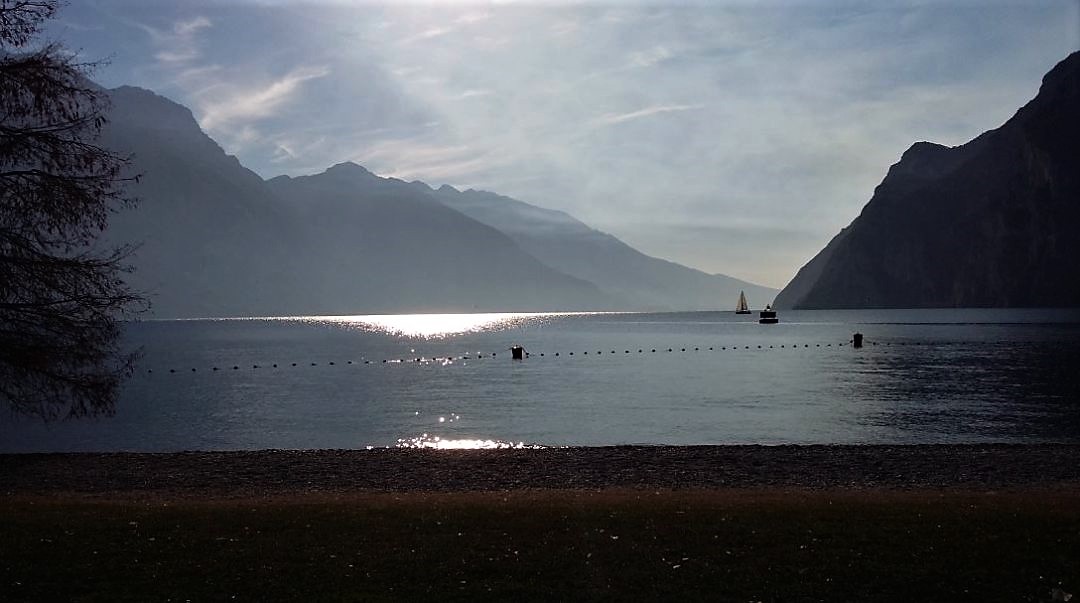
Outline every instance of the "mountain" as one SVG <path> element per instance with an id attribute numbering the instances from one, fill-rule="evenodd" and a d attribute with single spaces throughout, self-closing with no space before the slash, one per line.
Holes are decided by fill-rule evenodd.
<path id="1" fill-rule="evenodd" d="M 594 284 L 611 296 L 613 307 L 641 310 L 709 310 L 733 308 L 741 290 L 745 290 L 750 300 L 763 305 L 772 301 L 776 291 L 723 275 L 711 275 L 674 263 L 644 255 L 613 236 L 593 229 L 564 212 L 545 209 L 494 193 L 472 190 L 460 191 L 446 184 L 435 190 L 419 180 L 409 183 L 393 178 L 381 178 L 354 164 L 340 164 L 321 175 L 299 178 L 277 177 L 268 182 L 273 186 L 304 182 L 320 191 L 321 195 L 368 204 L 374 196 L 393 203 L 422 196 L 498 230 L 531 256 L 557 271 Z M 285 197 L 297 198 L 297 194 L 278 187 L 275 191 Z"/>
<path id="2" fill-rule="evenodd" d="M 137 208 L 116 214 L 106 234 L 107 242 L 140 242 L 133 263 L 137 270 L 129 279 L 135 287 L 149 292 L 155 317 L 229 316 L 393 312 L 592 309 L 616 307 L 619 303 L 592 284 L 559 272 L 534 259 L 503 234 L 437 202 L 424 193 L 386 195 L 376 187 L 363 197 L 335 195 L 336 182 L 366 177 L 357 166 L 338 166 L 317 177 L 265 180 L 245 168 L 202 132 L 188 109 L 148 91 L 127 86 L 110 91 L 112 113 L 102 143 L 133 158 L 132 171 L 142 175 L 131 191 L 141 200 Z"/>
<path id="3" fill-rule="evenodd" d="M 750 301 L 761 306 L 772 301 L 777 291 L 724 275 L 712 275 L 672 262 L 645 255 L 611 235 L 591 228 L 565 213 L 536 207 L 511 198 L 488 192 L 471 190 L 461 191 L 444 185 L 433 193 L 439 201 L 477 220 L 490 225 L 509 235 L 524 249 L 549 266 L 576 277 L 587 280 L 641 309 L 676 310 L 702 310 L 733 309 L 741 291 L 745 291 Z"/>
<path id="4" fill-rule="evenodd" d="M 543 209 L 491 193 L 432 187 L 374 175 L 352 162 L 336 165 L 317 175 L 263 180 L 205 135 L 187 108 L 141 88 L 121 87 L 110 91 L 112 114 L 102 139 L 103 145 L 133 157 L 132 172 L 142 175 L 130 191 L 141 200 L 136 208 L 115 214 L 106 235 L 106 243 L 138 242 L 131 284 L 150 294 L 154 317 L 185 317 L 462 311 L 717 309 L 732 306 L 741 289 L 764 305 L 776 292 L 721 275 L 714 276 L 641 254 L 612 236 L 594 230 L 564 213 Z"/>
<path id="5" fill-rule="evenodd" d="M 1037 96 L 1000 127 L 953 149 L 924 141 L 914 144 L 891 168 L 859 216 L 802 269 L 775 299 L 778 308 L 961 307 L 1080 307 L 1080 93 L 1080 53 L 1073 53 L 1045 75 Z"/>
<path id="6" fill-rule="evenodd" d="M 345 162 L 316 175 L 293 178 L 282 176 L 267 181 L 268 188 L 298 213 L 298 218 L 318 235 L 307 251 L 320 259 L 325 278 L 339 281 L 339 290 L 335 294 L 363 301 L 363 308 L 398 313 L 403 307 L 416 311 L 605 309 L 617 306 L 619 301 L 603 294 L 595 285 L 551 269 L 521 249 L 506 235 L 441 204 L 419 190 L 392 186 L 360 166 Z"/>
<path id="7" fill-rule="evenodd" d="M 143 89 L 124 87 L 110 91 L 111 120 L 103 134 L 102 143 L 118 152 L 133 155 L 132 172 L 142 175 L 130 191 L 141 200 L 135 209 L 121 211 L 111 218 L 106 237 L 109 242 L 133 242 L 140 245 L 132 262 L 137 269 L 127 280 L 150 295 L 154 316 L 173 317 L 275 314 L 316 302 L 309 290 L 291 286 L 293 258 L 288 250 L 304 246 L 305 239 L 282 204 L 274 202 L 260 176 L 244 168 L 201 131 L 189 110 Z"/>

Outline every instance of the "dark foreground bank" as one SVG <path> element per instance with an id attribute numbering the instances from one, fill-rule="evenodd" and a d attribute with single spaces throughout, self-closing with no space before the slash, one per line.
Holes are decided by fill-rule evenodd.
<path id="1" fill-rule="evenodd" d="M 176 496 L 250 496 L 305 493 L 342 493 L 362 491 L 479 491 L 525 489 L 730 489 L 774 487 L 809 489 L 966 489 L 1060 488 L 1080 486 L 1080 445 L 1041 445 L 793 446 L 641 446 L 492 450 L 283 450 L 218 452 L 0 455 L 0 491 L 9 494 L 77 494 L 134 495 L 152 493 Z"/>
<path id="2" fill-rule="evenodd" d="M 633 448 L 502 451 L 348 451 L 2 456 L 0 464 L 0 600 L 9 601 L 469 601 L 1052 601 L 1080 591 L 1080 446 L 771 447 Z"/>

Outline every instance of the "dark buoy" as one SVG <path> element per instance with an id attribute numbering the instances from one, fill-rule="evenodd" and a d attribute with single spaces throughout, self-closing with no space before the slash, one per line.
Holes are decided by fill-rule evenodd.
<path id="1" fill-rule="evenodd" d="M 514 345 L 510 348 L 512 360 L 523 360 L 525 352 L 523 346 L 518 345 Z"/>
<path id="2" fill-rule="evenodd" d="M 854 348 L 861 348 L 863 345 L 863 334 L 857 332 L 853 334 L 852 343 Z"/>

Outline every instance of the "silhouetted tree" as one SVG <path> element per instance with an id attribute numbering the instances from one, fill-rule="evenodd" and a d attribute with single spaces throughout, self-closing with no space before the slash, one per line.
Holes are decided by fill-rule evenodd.
<path id="1" fill-rule="evenodd" d="M 123 282 L 124 260 L 130 248 L 99 250 L 97 242 L 111 212 L 134 201 L 125 196 L 122 172 L 128 161 L 94 144 L 105 121 L 106 95 L 87 78 L 90 64 L 82 63 L 58 44 L 32 45 L 44 22 L 56 13 L 57 0 L 0 0 L 0 403 L 15 413 L 50 419 L 112 413 L 119 384 L 130 373 L 135 356 L 120 349 L 121 319 L 142 302 Z"/>

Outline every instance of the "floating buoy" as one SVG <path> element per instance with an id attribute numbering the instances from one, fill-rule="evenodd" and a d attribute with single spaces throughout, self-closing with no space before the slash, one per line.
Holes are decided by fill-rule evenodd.
<path id="1" fill-rule="evenodd" d="M 510 348 L 512 360 L 523 360 L 525 352 L 523 346 L 519 345 L 514 345 Z"/>
<path id="2" fill-rule="evenodd" d="M 863 336 L 860 332 L 855 332 L 852 337 L 852 343 L 854 348 L 859 348 L 863 347 Z"/>

